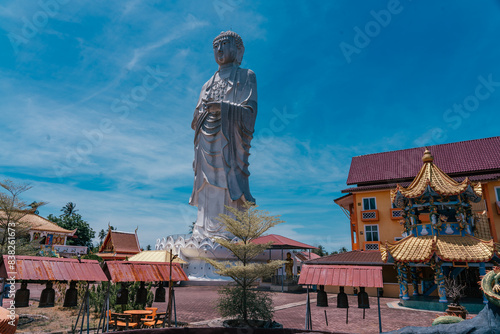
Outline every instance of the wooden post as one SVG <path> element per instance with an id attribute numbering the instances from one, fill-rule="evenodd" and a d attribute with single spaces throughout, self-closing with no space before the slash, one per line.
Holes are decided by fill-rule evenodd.
<path id="1" fill-rule="evenodd" d="M 172 311 L 172 299 L 173 293 L 172 274 L 172 262 L 177 256 L 178 255 L 173 256 L 172 251 L 171 249 L 170 251 L 170 261 L 169 265 L 170 269 L 169 272 L 169 297 L 167 310 L 168 314 L 168 327 L 171 327 Z"/>

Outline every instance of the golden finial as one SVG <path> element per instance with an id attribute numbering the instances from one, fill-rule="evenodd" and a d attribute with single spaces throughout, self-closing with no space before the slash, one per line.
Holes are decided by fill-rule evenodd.
<path id="1" fill-rule="evenodd" d="M 428 151 L 427 147 L 422 158 L 422 160 L 424 163 L 429 162 L 433 162 L 433 157 L 429 150 Z"/>

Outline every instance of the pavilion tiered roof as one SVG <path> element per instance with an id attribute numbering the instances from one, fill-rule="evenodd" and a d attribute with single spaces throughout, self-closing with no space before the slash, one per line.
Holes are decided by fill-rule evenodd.
<path id="1" fill-rule="evenodd" d="M 480 183 L 474 184 L 467 177 L 460 183 L 450 177 L 433 163 L 433 157 L 427 149 L 422 158 L 423 164 L 419 172 L 410 185 L 406 188 L 398 184 L 395 189 L 391 190 L 391 200 L 393 203 L 396 198 L 401 196 L 407 198 L 417 198 L 423 195 L 427 192 L 443 196 L 448 196 L 459 195 L 466 192 L 475 199 L 480 199 L 482 196 L 482 188 Z"/>
<path id="2" fill-rule="evenodd" d="M 424 263 L 429 262 L 434 254 L 444 261 L 453 262 L 489 262 L 495 255 L 500 257 L 500 244 L 492 242 L 493 240 L 486 241 L 469 235 L 461 236 L 420 236 L 416 237 L 412 235 L 393 243 L 387 242 L 381 245 L 381 253 L 383 262 L 387 262 L 390 256 L 397 262 L 405 262 Z"/>

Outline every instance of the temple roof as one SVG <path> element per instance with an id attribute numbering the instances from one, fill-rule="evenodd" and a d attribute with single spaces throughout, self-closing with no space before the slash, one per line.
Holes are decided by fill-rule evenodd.
<path id="1" fill-rule="evenodd" d="M 487 241 L 479 239 L 469 235 L 463 236 L 409 236 L 395 243 L 386 243 L 381 245 L 381 253 L 383 262 L 387 262 L 390 255 L 397 262 L 429 262 L 435 253 L 441 260 L 449 262 L 486 262 L 492 259 L 495 254 L 499 257 L 500 248 L 500 244 L 496 244 L 491 240 Z"/>
<path id="2" fill-rule="evenodd" d="M 423 195 L 426 191 L 430 193 L 434 192 L 439 195 L 447 196 L 454 195 L 458 195 L 468 191 L 472 197 L 481 198 L 482 196 L 482 188 L 480 183 L 473 185 L 467 176 L 463 181 L 459 183 L 450 177 L 434 164 L 434 158 L 428 150 L 425 150 L 424 155 L 422 158 L 423 164 L 419 172 L 411 184 L 406 188 L 398 184 L 396 189 L 391 190 L 391 202 L 395 199 L 398 194 L 406 198 L 417 198 Z"/>
<path id="3" fill-rule="evenodd" d="M 346 252 L 324 256 L 316 259 L 313 259 L 307 262 L 309 264 L 321 264 L 344 265 L 385 265 L 381 258 L 381 255 L 379 251 L 369 251 L 355 250 Z"/>
<path id="4" fill-rule="evenodd" d="M 273 249 L 317 249 L 317 247 L 302 243 L 280 235 L 272 234 L 262 236 L 252 240 L 251 242 L 257 244 L 264 244 L 272 241 L 270 248 Z"/>
<path id="5" fill-rule="evenodd" d="M 127 260 L 130 262 L 164 262 L 169 263 L 170 255 L 171 251 L 167 250 L 152 250 L 148 251 L 143 251 L 132 256 Z M 176 263 L 186 264 L 187 262 L 177 257 L 171 262 Z"/>
<path id="6" fill-rule="evenodd" d="M 97 255 L 105 259 L 111 259 L 122 260 L 130 257 L 136 254 L 141 252 L 137 235 L 136 233 L 122 232 L 116 231 L 109 229 L 107 234 L 101 246 Z"/>
<path id="7" fill-rule="evenodd" d="M 27 213 L 19 212 L 19 221 L 26 224 L 30 226 L 29 229 L 31 231 L 36 231 L 54 233 L 70 236 L 74 235 L 77 230 L 67 230 L 53 222 L 46 219 L 36 214 L 32 213 Z M 0 210 L 0 218 L 5 219 L 6 215 L 5 211 Z"/>

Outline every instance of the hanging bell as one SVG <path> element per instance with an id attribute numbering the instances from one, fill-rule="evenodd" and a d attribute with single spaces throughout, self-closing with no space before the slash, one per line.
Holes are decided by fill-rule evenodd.
<path id="1" fill-rule="evenodd" d="M 164 287 L 163 286 L 163 282 L 160 282 L 158 287 L 157 288 L 155 293 L 155 297 L 154 302 L 161 303 L 165 302 L 166 300 L 166 291 Z"/>
<path id="2" fill-rule="evenodd" d="M 54 307 L 55 303 L 55 291 L 52 287 L 53 283 L 49 281 L 49 282 L 46 283 L 46 287 L 41 293 L 39 305 L 40 308 L 47 307 Z"/>
<path id="3" fill-rule="evenodd" d="M 145 283 L 144 282 L 140 282 L 140 287 L 137 292 L 136 300 L 136 304 L 144 305 L 147 301 L 147 297 L 148 291 L 145 287 Z"/>
<path id="4" fill-rule="evenodd" d="M 70 283 L 70 287 L 66 292 L 63 307 L 73 307 L 77 306 L 78 291 L 76 287 L 77 283 L 77 281 L 71 281 Z"/>
<path id="5" fill-rule="evenodd" d="M 339 292 L 337 298 L 337 308 L 349 308 L 348 297 L 347 295 L 344 291 L 344 287 L 342 286 L 340 287 L 339 288 Z"/>
<path id="6" fill-rule="evenodd" d="M 319 288 L 319 290 L 317 292 L 317 306 L 322 307 L 328 307 L 328 301 L 327 294 L 324 290 L 324 285 L 320 285 Z"/>
<path id="7" fill-rule="evenodd" d="M 128 290 L 126 284 L 127 283 L 121 283 L 121 285 L 120 289 L 117 293 L 116 304 L 119 305 L 124 305 L 128 304 Z"/>
<path id="8" fill-rule="evenodd" d="M 370 308 L 368 295 L 365 291 L 365 289 L 364 287 L 360 287 L 360 291 L 358 294 L 358 308 L 364 308 L 362 309 L 369 308 Z"/>
<path id="9" fill-rule="evenodd" d="M 29 306 L 29 302 L 30 292 L 28 288 L 27 290 L 27 285 L 26 281 L 21 283 L 21 287 L 20 289 L 16 291 L 15 298 L 15 307 L 18 308 L 23 307 L 27 307 Z"/>

